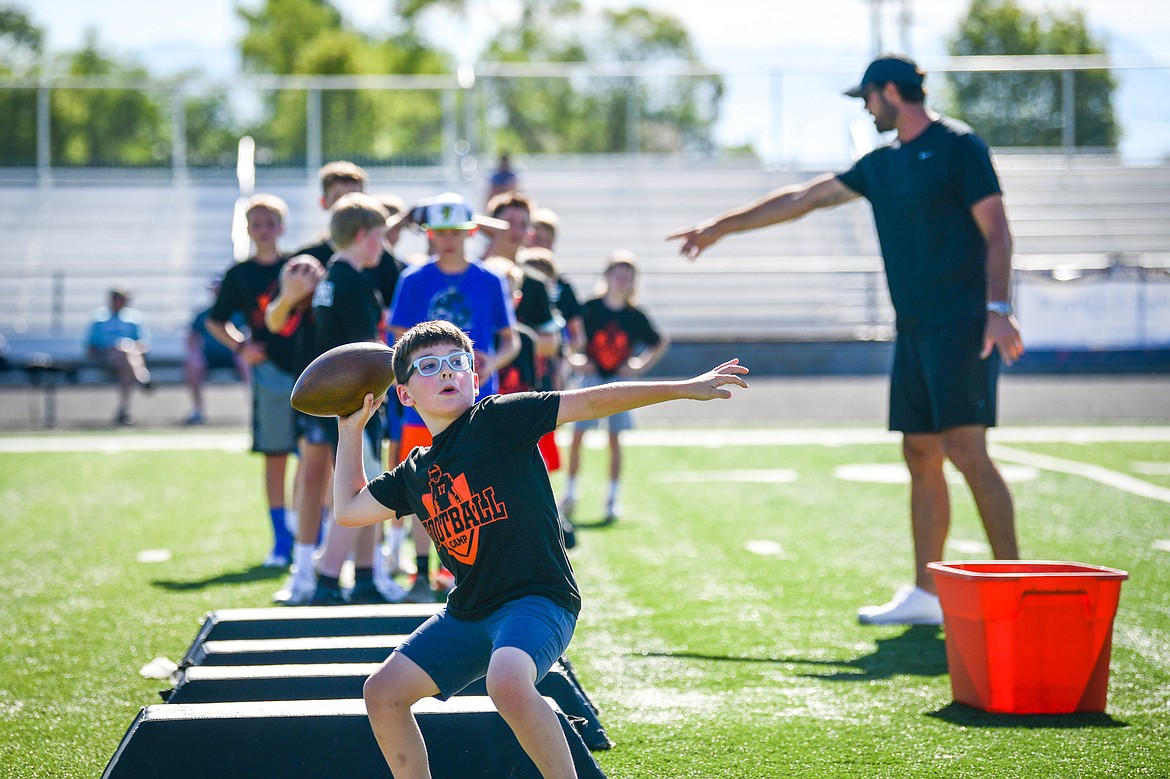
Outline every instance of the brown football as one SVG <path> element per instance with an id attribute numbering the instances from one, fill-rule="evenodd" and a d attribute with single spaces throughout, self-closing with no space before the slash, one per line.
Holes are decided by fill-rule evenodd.
<path id="1" fill-rule="evenodd" d="M 346 416 L 360 410 L 366 393 L 372 393 L 376 399 L 388 390 L 394 380 L 392 361 L 393 350 L 387 346 L 372 342 L 357 342 L 339 346 L 324 352 L 309 364 L 296 381 L 291 394 L 291 405 L 301 412 L 316 416 Z"/>

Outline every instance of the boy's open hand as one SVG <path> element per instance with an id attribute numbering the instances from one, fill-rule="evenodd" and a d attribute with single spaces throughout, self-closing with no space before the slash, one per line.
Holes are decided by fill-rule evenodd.
<path id="1" fill-rule="evenodd" d="M 367 393 L 364 399 L 363 406 L 357 411 L 347 416 L 338 417 L 338 431 L 351 429 L 361 431 L 385 398 L 385 393 L 375 400 L 372 393 Z"/>
<path id="2" fill-rule="evenodd" d="M 732 397 L 732 391 L 723 387 L 731 383 L 745 388 L 749 386 L 741 376 L 750 372 L 747 367 L 739 364 L 738 358 L 733 358 L 709 371 L 688 381 L 682 383 L 687 393 L 685 397 L 697 400 L 707 400 Z"/>

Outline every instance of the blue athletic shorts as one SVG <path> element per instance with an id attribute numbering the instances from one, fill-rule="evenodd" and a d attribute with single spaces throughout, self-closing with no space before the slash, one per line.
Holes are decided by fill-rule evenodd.
<path id="1" fill-rule="evenodd" d="M 402 653 L 428 674 L 440 690 L 439 699 L 446 700 L 471 683 L 485 676 L 492 653 L 501 647 L 516 647 L 530 656 L 535 663 L 538 682 L 566 650 L 574 633 L 576 618 L 572 613 L 541 596 L 526 596 L 506 604 L 482 620 L 470 621 L 451 617 L 444 608 L 414 631 L 395 651 Z"/>
<path id="2" fill-rule="evenodd" d="M 336 424 L 334 420 L 296 412 L 298 435 L 309 444 L 320 445 L 330 444 L 331 440 L 328 433 L 330 422 L 335 428 Z"/>

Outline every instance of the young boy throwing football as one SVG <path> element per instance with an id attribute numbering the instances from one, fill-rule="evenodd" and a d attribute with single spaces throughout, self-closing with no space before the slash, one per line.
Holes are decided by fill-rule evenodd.
<path id="1" fill-rule="evenodd" d="M 428 696 L 447 698 L 483 676 L 493 702 L 545 779 L 576 777 L 574 765 L 556 714 L 543 700 L 535 685 L 564 652 L 572 636 L 581 602 L 577 584 L 564 546 L 555 500 L 537 441 L 560 424 L 601 417 L 669 400 L 729 398 L 731 383 L 745 388 L 748 369 L 733 359 L 700 376 L 684 381 L 618 382 L 579 390 L 495 395 L 476 402 L 478 386 L 472 342 L 460 328 L 443 321 L 428 321 L 411 328 L 397 340 L 393 360 L 399 401 L 419 412 L 434 440 L 431 446 L 414 448 L 400 465 L 368 482 L 363 471 L 361 430 L 382 400 L 367 394 L 363 409 L 339 420 L 339 439 L 334 487 L 336 522 L 350 526 L 368 525 L 413 512 L 420 518 L 456 580 L 444 608 L 410 635 L 366 682 L 364 694 L 373 732 L 396 779 L 430 777 L 427 751 L 410 705 Z"/>

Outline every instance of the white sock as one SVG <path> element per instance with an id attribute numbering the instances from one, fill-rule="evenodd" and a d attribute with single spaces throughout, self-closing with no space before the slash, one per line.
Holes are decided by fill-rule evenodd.
<path id="1" fill-rule="evenodd" d="M 289 532 L 295 536 L 297 534 L 299 526 L 299 516 L 296 510 L 286 507 L 285 512 L 285 525 Z"/>
<path id="2" fill-rule="evenodd" d="M 565 500 L 575 500 L 577 481 L 577 477 L 567 477 L 566 482 L 564 497 Z"/>
<path id="3" fill-rule="evenodd" d="M 374 583 L 384 583 L 390 578 L 388 561 L 381 546 L 374 548 L 372 564 Z"/>
<path id="4" fill-rule="evenodd" d="M 619 497 L 620 487 L 620 482 L 616 480 L 610 482 L 607 501 L 609 505 L 614 505 L 617 501 Z"/>
<path id="5" fill-rule="evenodd" d="M 293 565 L 295 569 L 295 576 L 298 580 L 305 581 L 312 581 L 315 577 L 313 555 L 315 548 L 313 544 L 303 544 L 298 542 L 294 544 L 293 557 Z"/>
<path id="6" fill-rule="evenodd" d="M 320 541 L 317 548 L 324 549 L 326 545 L 332 522 L 332 508 L 326 507 L 322 509 Z"/>
<path id="7" fill-rule="evenodd" d="M 385 534 L 388 541 L 389 551 L 388 555 L 391 560 L 396 561 L 400 559 L 400 555 L 403 542 L 407 534 L 407 528 L 403 525 L 396 525 L 392 523 L 386 526 Z"/>

